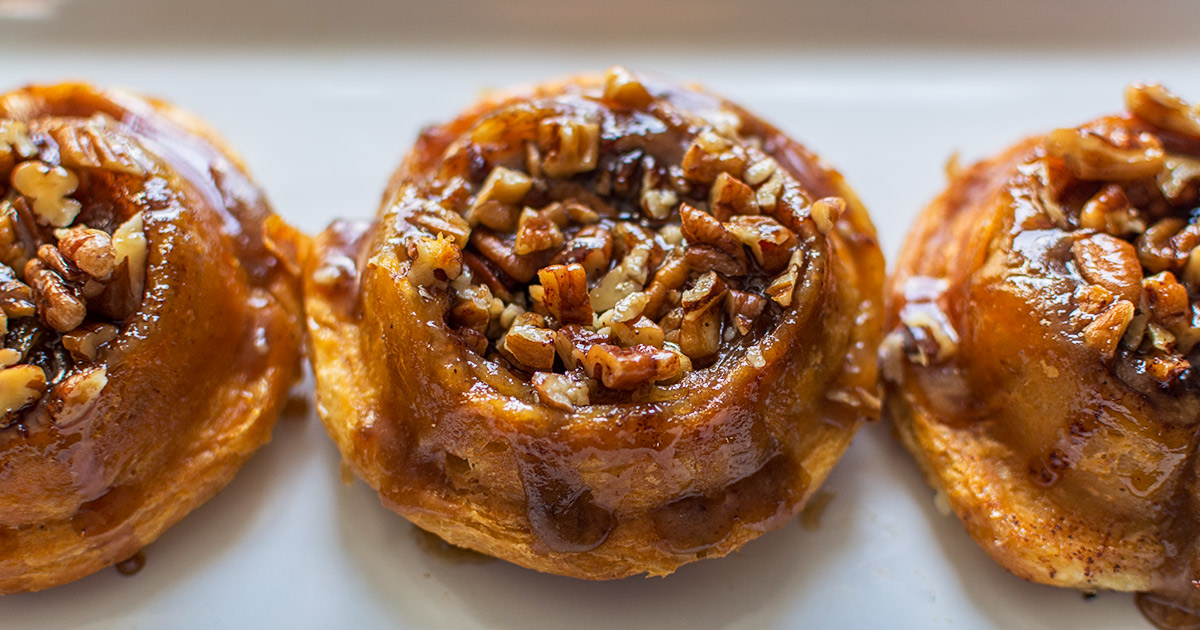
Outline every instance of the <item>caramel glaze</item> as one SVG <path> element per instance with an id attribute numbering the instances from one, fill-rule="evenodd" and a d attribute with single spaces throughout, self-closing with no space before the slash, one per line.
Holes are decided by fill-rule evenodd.
<path id="1" fill-rule="evenodd" d="M 772 127 L 727 102 L 695 91 L 647 81 L 654 102 L 641 110 L 654 123 L 697 130 L 719 115 L 738 117 L 742 137 L 755 137 L 812 199 L 836 194 L 848 200 L 848 211 L 811 253 L 820 260 L 810 295 L 737 343 L 725 343 L 712 365 L 689 372 L 677 382 L 602 394 L 600 402 L 564 410 L 541 403 L 523 372 L 471 351 L 446 324 L 445 303 L 406 279 L 396 236 L 411 228 L 391 207 L 398 188 L 436 176 L 451 145 L 491 119 L 511 111 L 569 111 L 584 105 L 606 119 L 600 152 L 658 142 L 611 121 L 631 119 L 604 102 L 597 79 L 587 78 L 540 86 L 483 102 L 453 122 L 427 129 L 394 177 L 378 220 L 371 226 L 338 223 L 318 238 L 305 279 L 320 416 L 354 470 L 380 492 L 384 504 L 448 541 L 542 571 L 590 579 L 610 579 L 641 573 L 662 575 L 699 558 L 724 555 L 793 516 L 823 480 L 861 422 L 878 414 L 873 350 L 877 337 L 883 262 L 868 215 L 837 173 Z M 762 354 L 758 368 L 746 357 L 751 347 Z"/>
<path id="2" fill-rule="evenodd" d="M 35 136 L 50 127 L 84 125 L 100 115 L 104 134 L 137 150 L 146 174 L 113 173 L 102 168 L 78 168 L 79 188 L 69 196 L 83 205 L 77 222 L 108 228 L 142 212 L 149 249 L 142 304 L 119 324 L 119 337 L 101 347 L 97 362 L 107 368 L 108 383 L 80 420 L 61 427 L 44 400 L 21 412 L 19 420 L 0 432 L 0 592 L 37 590 L 75 579 L 130 557 L 226 484 L 243 461 L 266 441 L 291 384 L 299 377 L 300 333 L 299 261 L 306 241 L 274 216 L 236 155 L 202 123 L 164 103 L 80 84 L 25 88 L 0 97 L 0 118 L 24 122 Z M 55 148 L 49 136 L 43 139 L 43 156 Z"/>
<path id="3" fill-rule="evenodd" d="M 998 156 L 952 174 L 948 189 L 925 210 L 909 237 L 890 283 L 886 340 L 881 354 L 887 407 L 903 440 L 977 542 L 1001 565 L 1027 580 L 1094 591 L 1101 588 L 1154 593 L 1142 598 L 1148 618 L 1165 627 L 1180 627 L 1181 614 L 1193 615 L 1200 604 L 1196 497 L 1198 388 L 1192 352 L 1173 342 L 1163 352 L 1147 338 L 1122 336 L 1161 306 L 1139 300 L 1140 280 L 1168 268 L 1183 282 L 1188 273 L 1181 261 L 1160 265 L 1146 256 L 1139 232 L 1173 216 L 1196 226 L 1197 181 L 1171 166 L 1200 158 L 1200 138 L 1189 138 L 1147 122 L 1134 112 L 1024 141 Z M 1096 157 L 1072 142 L 1103 137 L 1108 146 L 1147 150 L 1128 159 L 1165 164 L 1163 172 L 1105 178 L 1097 171 L 1080 175 L 1069 165 Z M 1120 185 L 1141 224 L 1115 228 L 1119 235 L 1108 241 L 1088 204 L 1111 185 Z M 1095 294 L 1097 283 L 1135 301 L 1135 322 L 1121 321 L 1112 328 L 1114 345 L 1105 346 L 1102 331 L 1103 307 L 1089 309 L 1084 296 Z M 1097 238 L 1107 243 L 1131 242 L 1127 256 L 1109 253 L 1100 267 L 1089 262 L 1080 242 Z M 1151 379 L 1154 357 L 1164 357 L 1182 367 L 1168 379 Z M 1183 186 L 1168 188 L 1162 182 L 1178 174 Z M 1134 277 L 1130 283 L 1112 282 L 1108 275 Z M 1146 88 L 1136 85 L 1130 92 L 1131 103 Z M 1114 202 L 1110 212 L 1124 212 L 1128 207 Z"/>

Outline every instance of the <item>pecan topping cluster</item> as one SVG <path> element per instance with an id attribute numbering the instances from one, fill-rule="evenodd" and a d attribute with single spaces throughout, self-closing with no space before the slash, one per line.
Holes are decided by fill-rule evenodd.
<path id="1" fill-rule="evenodd" d="M 104 346 L 116 338 L 122 323 L 141 304 L 148 247 L 140 213 L 124 221 L 104 217 L 102 225 L 90 226 L 80 220 L 86 214 L 78 193 L 87 185 L 88 169 L 99 169 L 125 175 L 144 176 L 147 160 L 135 147 L 122 143 L 103 131 L 103 118 L 72 125 L 47 124 L 33 129 L 21 121 L 0 120 L 0 334 L 4 334 L 0 357 L 0 428 L 16 425 L 24 409 L 43 402 L 56 425 L 69 426 L 80 418 L 107 383 L 107 372 L 100 360 Z M 112 213 L 96 212 L 97 218 Z"/>
<path id="2" fill-rule="evenodd" d="M 1025 168 L 1033 179 L 1039 203 L 1054 226 L 1074 233 L 1069 263 L 1083 281 L 1075 294 L 1072 318 L 1084 342 L 1107 360 L 1122 355 L 1122 362 L 1136 365 L 1136 372 L 1167 388 L 1196 379 L 1192 365 L 1200 335 L 1200 111 L 1157 85 L 1132 85 L 1126 92 L 1127 117 L 1104 119 L 1080 128 L 1057 130 L 1048 136 L 1045 154 Z"/>
<path id="3" fill-rule="evenodd" d="M 739 136 L 740 119 L 728 109 L 705 116 L 679 109 L 625 69 L 614 68 L 596 89 L 502 105 L 449 146 L 434 177 L 403 184 L 390 210 L 409 224 L 400 230 L 407 277 L 425 296 L 446 301 L 446 323 L 469 349 L 528 378 L 545 403 L 565 409 L 592 403 L 598 392 L 667 384 L 736 350 L 740 355 L 806 293 L 800 291 L 822 238 L 835 225 L 846 204 L 839 198 L 813 199 L 789 173 L 761 149 L 762 138 Z"/>

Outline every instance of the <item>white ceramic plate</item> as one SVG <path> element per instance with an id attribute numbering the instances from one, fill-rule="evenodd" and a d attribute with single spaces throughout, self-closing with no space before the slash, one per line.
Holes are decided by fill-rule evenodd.
<path id="1" fill-rule="evenodd" d="M 939 190 L 943 163 L 955 150 L 974 160 L 1034 131 L 1070 124 L 1122 107 L 1122 87 L 1133 78 L 1159 79 L 1191 99 L 1199 99 L 1200 5 L 1182 0 L 1161 3 L 971 2 L 746 2 L 703 0 L 677 4 L 635 0 L 575 5 L 544 0 L 391 3 L 384 0 L 336 3 L 138 0 L 57 3 L 40 0 L 0 0 L 0 86 L 79 77 L 166 97 L 210 120 L 241 149 L 282 215 L 312 233 L 337 216 L 372 216 L 387 176 L 422 124 L 445 119 L 470 103 L 479 89 L 622 64 L 708 85 L 781 126 L 841 169 L 872 211 L 888 255 L 894 254 L 917 210 Z M 1077 592 L 1027 584 L 998 568 L 975 546 L 955 519 L 938 514 L 927 486 L 884 424 L 864 428 L 823 489 L 833 496 L 814 529 L 795 521 L 728 558 L 689 565 L 670 578 L 591 583 L 539 574 L 500 562 L 462 564 L 425 550 L 409 523 L 383 508 L 368 487 L 340 482 L 338 454 L 310 410 L 282 419 L 272 442 L 246 466 L 228 488 L 146 549 L 147 565 L 132 578 L 111 570 L 47 592 L 0 598 L 0 628 L 309 628 L 809 628 L 1147 627 L 1127 594 L 1104 594 L 1087 601 Z"/>

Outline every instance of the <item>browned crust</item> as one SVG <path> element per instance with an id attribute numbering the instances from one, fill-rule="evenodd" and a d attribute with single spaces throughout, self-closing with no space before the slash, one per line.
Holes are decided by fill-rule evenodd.
<path id="1" fill-rule="evenodd" d="M 904 446 L 912 453 L 929 484 L 945 498 L 970 535 L 997 563 L 1021 578 L 1044 584 L 1089 590 L 1146 591 L 1154 585 L 1153 573 L 1162 565 L 1162 543 L 1150 533 L 1127 532 L 1120 536 L 1117 524 L 1098 521 L 1066 509 L 1029 480 L 1025 468 L 1011 465 L 1010 448 L 989 436 L 982 426 L 958 423 L 925 404 L 926 396 L 911 380 L 900 384 L 884 379 L 885 408 Z M 952 287 L 977 271 L 997 230 L 1004 229 L 1004 205 L 1009 202 L 1017 165 L 1029 158 L 1042 138 L 1029 138 L 1001 154 L 951 176 L 948 188 L 923 211 L 907 238 L 888 286 L 887 329 L 896 327 L 905 283 L 913 275 L 948 279 Z M 986 397 L 982 392 L 971 392 L 978 398 Z"/>
<path id="2" fill-rule="evenodd" d="M 334 229 L 319 237 L 305 275 L 309 329 L 320 416 L 347 461 L 388 506 L 455 545 L 472 548 L 539 571 L 589 579 L 611 579 L 643 573 L 662 576 L 695 559 L 724 556 L 765 531 L 779 527 L 795 514 L 828 474 L 862 421 L 878 413 L 871 405 L 853 407 L 824 398 L 835 389 L 875 395 L 874 350 L 878 340 L 883 263 L 868 215 L 838 175 L 797 144 L 785 141 L 776 157 L 808 186 L 848 198 L 849 212 L 832 236 L 833 256 L 819 303 L 780 324 L 779 342 L 764 345 L 769 368 L 759 373 L 743 362 L 723 367 L 722 388 L 714 391 L 695 373 L 659 394 L 658 403 L 592 407 L 568 414 L 535 403 L 528 386 L 498 372 L 435 325 L 415 326 L 441 318 L 399 272 L 395 255 L 358 256 L 364 285 L 357 298 L 340 303 L 313 276 L 330 257 L 339 255 Z M 586 487 L 601 497 L 614 496 L 617 524 L 596 548 L 568 552 L 552 550 L 531 531 L 516 449 L 579 453 L 599 448 L 599 460 L 579 459 Z M 778 506 L 767 513 L 735 515 L 723 540 L 694 551 L 664 548 L 650 513 L 679 497 L 719 491 L 739 479 L 720 472 L 738 457 L 756 459 L 759 466 L 781 453 L 787 469 L 771 475 Z M 498 101 L 489 99 L 446 127 L 450 133 L 427 133 L 393 179 L 392 188 L 409 172 L 423 170 L 420 153 L 437 153 L 440 139 L 455 135 Z M 458 486 L 436 479 L 438 462 L 417 461 L 432 454 L 469 462 L 472 486 Z M 536 88 L 543 95 L 595 81 L 581 79 Z M 815 334 L 798 343 L 798 330 L 830 330 L 829 339 Z M 456 382 L 487 384 L 464 392 Z M 636 432 L 614 428 L 623 424 L 640 427 Z M 852 325 L 834 328 L 834 320 Z"/>
<path id="3" fill-rule="evenodd" d="M 70 432 L 48 427 L 34 439 L 34 453 L 18 439 L 7 440 L 0 454 L 3 513 L 17 519 L 0 528 L 0 593 L 35 591 L 72 581 L 130 557 L 224 487 L 250 455 L 268 441 L 290 388 L 300 375 L 301 303 L 298 269 L 308 240 L 273 215 L 236 156 L 204 123 L 170 106 L 120 92 L 104 92 L 83 83 L 30 87 L 13 95 L 46 111 L 86 116 L 95 110 L 140 117 L 161 132 L 183 135 L 226 163 L 212 167 L 229 179 L 215 185 L 235 200 L 232 206 L 212 209 L 185 175 L 170 173 L 170 182 L 192 206 L 173 228 L 148 222 L 151 245 L 147 286 L 160 282 L 128 324 L 138 335 L 116 340 L 108 360 L 109 383 L 83 421 Z M 38 489 L 52 479 L 24 473 L 29 457 L 60 458 L 64 450 L 88 440 L 99 463 L 86 495 L 73 498 L 59 487 Z M 230 213 L 244 227 L 242 243 L 223 229 L 218 213 Z M 256 350 L 254 330 L 259 329 L 269 345 Z M 12 503 L 19 496 L 28 503 Z"/>

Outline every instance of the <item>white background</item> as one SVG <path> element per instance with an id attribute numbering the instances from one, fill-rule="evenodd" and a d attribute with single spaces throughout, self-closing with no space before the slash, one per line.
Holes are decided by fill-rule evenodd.
<path id="1" fill-rule="evenodd" d="M 448 118 L 486 88 L 623 64 L 705 84 L 775 122 L 840 168 L 871 210 L 890 258 L 917 211 L 943 185 L 942 166 L 953 151 L 975 160 L 1025 135 L 1121 108 L 1123 86 L 1132 79 L 1159 79 L 1190 99 L 1200 99 L 1200 4 L 1191 2 L 961 2 L 857 0 L 819 3 L 721 0 L 568 3 L 549 0 L 306 3 L 295 0 L 118 0 L 83 2 L 0 0 L 0 87 L 79 77 L 166 97 L 212 121 L 241 150 L 282 215 L 311 234 L 338 216 L 372 216 L 385 180 L 421 125 Z M 1026 584 L 992 564 L 951 517 L 938 515 L 929 490 L 884 423 L 864 428 L 823 489 L 833 496 L 815 531 L 796 521 L 727 558 L 689 565 L 670 578 L 591 583 L 533 573 L 501 562 L 457 563 L 425 550 L 407 522 L 383 508 L 364 484 L 342 485 L 336 450 L 307 408 L 281 420 L 272 443 L 256 456 L 225 491 L 146 549 L 147 566 L 133 578 L 109 570 L 48 592 L 0 598 L 0 628 L 350 627 L 355 628 L 831 628 L 1146 627 L 1128 595 L 1107 593 L 1086 602 L 1077 592 Z"/>

